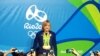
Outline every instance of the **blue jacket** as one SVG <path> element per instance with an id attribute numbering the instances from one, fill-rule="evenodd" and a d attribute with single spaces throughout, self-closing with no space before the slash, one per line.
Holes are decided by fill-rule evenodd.
<path id="1" fill-rule="evenodd" d="M 37 52 L 35 53 L 42 54 L 44 51 L 47 52 L 48 54 L 49 50 L 45 50 L 42 48 L 43 44 L 43 31 L 41 31 L 36 34 L 36 38 L 34 40 L 34 44 L 33 49 Z M 50 43 L 51 49 L 54 49 L 54 52 L 55 56 L 57 56 L 57 49 L 56 38 L 56 34 L 54 32 L 50 31 L 49 32 L 51 35 L 50 39 Z"/>

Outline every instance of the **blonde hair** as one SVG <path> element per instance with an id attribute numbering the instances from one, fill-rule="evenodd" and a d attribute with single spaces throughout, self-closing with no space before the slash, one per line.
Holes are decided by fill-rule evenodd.
<path id="1" fill-rule="evenodd" d="M 44 30 L 44 27 L 48 24 L 46 23 L 50 23 L 49 20 L 47 20 L 43 22 L 42 25 L 42 30 Z"/>

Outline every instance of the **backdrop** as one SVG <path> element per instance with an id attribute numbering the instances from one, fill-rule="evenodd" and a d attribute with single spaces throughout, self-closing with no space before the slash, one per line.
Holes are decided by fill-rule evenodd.
<path id="1" fill-rule="evenodd" d="M 69 56 L 73 55 L 70 53 L 66 53 L 66 49 L 69 49 L 74 48 L 83 56 L 89 56 L 90 52 L 91 51 L 96 50 L 100 50 L 100 0 L 0 0 L 0 50 L 5 52 L 6 51 L 13 47 L 17 48 L 20 51 L 28 52 L 31 48 L 33 45 L 34 39 L 36 34 L 40 29 L 41 31 L 41 23 L 46 20 L 50 20 L 51 24 L 51 30 L 55 32 L 56 34 L 58 52 L 58 56 Z"/>

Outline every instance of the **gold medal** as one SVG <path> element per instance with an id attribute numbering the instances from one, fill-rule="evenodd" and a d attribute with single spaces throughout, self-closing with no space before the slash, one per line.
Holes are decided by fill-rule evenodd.
<path id="1" fill-rule="evenodd" d="M 50 34 L 43 34 L 43 49 L 50 49 L 51 48 L 50 43 Z"/>

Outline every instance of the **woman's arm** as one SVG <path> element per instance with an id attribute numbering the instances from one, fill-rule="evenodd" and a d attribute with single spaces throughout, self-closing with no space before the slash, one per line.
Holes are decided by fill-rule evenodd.
<path id="1" fill-rule="evenodd" d="M 6 55 L 13 53 L 14 51 L 12 50 L 16 48 L 11 48 L 10 50 L 4 53 L 4 56 L 8 56 Z"/>
<path id="2" fill-rule="evenodd" d="M 35 38 L 34 41 L 33 48 L 31 49 L 34 49 L 34 53 L 32 55 L 36 56 L 36 50 L 38 46 L 38 38 L 39 34 L 37 33 Z"/>
<path id="3" fill-rule="evenodd" d="M 57 56 L 57 45 L 56 38 L 56 34 L 54 33 L 53 41 L 52 44 L 53 42 L 53 47 L 55 56 Z"/>
<path id="4" fill-rule="evenodd" d="M 81 56 L 78 51 L 76 51 L 73 47 L 72 49 L 72 53 L 76 56 Z"/>

